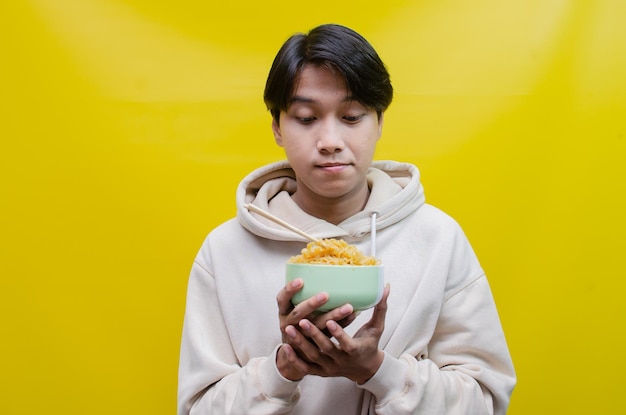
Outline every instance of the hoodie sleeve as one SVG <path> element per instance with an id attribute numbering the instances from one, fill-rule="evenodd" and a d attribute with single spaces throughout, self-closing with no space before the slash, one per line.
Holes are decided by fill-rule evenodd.
<path id="1" fill-rule="evenodd" d="M 505 414 L 516 379 L 503 332 L 486 278 L 482 275 L 445 302 L 433 337 L 429 345 L 428 352 L 416 357 L 405 353 L 398 359 L 386 354 L 382 366 L 374 377 L 361 386 L 375 396 L 375 413 L 382 415 L 395 415 L 425 413 L 450 414 Z"/>
<path id="2" fill-rule="evenodd" d="M 178 414 L 290 414 L 299 397 L 298 383 L 288 380 L 281 376 L 275 364 L 276 348 L 270 356 L 251 359 L 245 365 L 240 365 L 230 342 L 215 290 L 215 281 L 199 255 L 193 265 L 188 286 L 187 303 L 181 345 L 179 369 L 178 404 Z"/>

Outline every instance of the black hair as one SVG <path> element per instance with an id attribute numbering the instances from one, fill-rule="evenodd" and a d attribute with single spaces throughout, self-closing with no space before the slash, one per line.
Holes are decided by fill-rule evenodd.
<path id="1" fill-rule="evenodd" d="M 325 24 L 312 29 L 308 34 L 300 33 L 292 35 L 283 45 L 276 55 L 268 76 L 264 93 L 264 101 L 273 118 L 278 122 L 280 112 L 286 110 L 294 90 L 294 83 L 305 65 L 309 64 L 325 66 L 337 71 L 344 79 L 351 94 L 355 100 L 365 106 L 376 110 L 379 116 L 387 109 L 393 99 L 393 89 L 387 69 L 375 50 L 368 41 L 352 29 L 337 24 Z"/>

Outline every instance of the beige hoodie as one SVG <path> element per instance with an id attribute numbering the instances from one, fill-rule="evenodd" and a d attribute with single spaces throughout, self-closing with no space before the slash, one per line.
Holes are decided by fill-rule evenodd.
<path id="1" fill-rule="evenodd" d="M 211 232 L 200 249 L 190 275 L 179 370 L 178 414 L 295 414 L 310 415 L 333 414 L 505 414 L 516 379 L 504 336 L 487 280 L 470 245 L 456 221 L 425 202 L 417 168 L 409 164 L 384 161 L 373 163 L 368 176 L 372 193 L 364 210 L 338 225 L 334 225 L 306 214 L 288 197 L 295 189 L 294 173 L 284 161 L 255 170 L 242 181 L 237 191 L 237 219 L 230 220 Z M 275 354 L 281 342 L 275 297 L 284 284 L 285 261 L 306 246 L 304 238 L 244 209 L 244 203 L 253 203 L 318 238 L 342 238 L 367 253 L 370 247 L 371 212 L 378 212 L 376 254 L 385 266 L 385 278 L 391 287 L 384 332 L 378 345 L 386 352 L 382 366 L 366 384 L 358 385 L 348 379 L 308 376 L 296 383 L 281 376 L 276 367 Z M 366 310 L 345 330 L 351 335 L 371 317 L 371 310 Z"/>

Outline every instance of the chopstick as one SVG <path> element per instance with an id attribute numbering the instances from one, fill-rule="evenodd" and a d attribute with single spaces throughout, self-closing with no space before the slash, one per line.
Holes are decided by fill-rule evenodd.
<path id="1" fill-rule="evenodd" d="M 245 208 L 258 214 L 290 230 L 295 233 L 300 235 L 311 241 L 319 241 L 319 239 L 314 237 L 295 227 L 255 205 L 249 203 L 244 205 Z"/>

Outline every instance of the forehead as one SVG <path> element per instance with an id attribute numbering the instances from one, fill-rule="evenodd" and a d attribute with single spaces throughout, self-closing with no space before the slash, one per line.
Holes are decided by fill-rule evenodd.
<path id="1" fill-rule="evenodd" d="M 318 100 L 324 98 L 339 98 L 344 101 L 352 99 L 345 80 L 342 75 L 333 68 L 321 65 L 306 64 L 294 80 L 294 85 L 292 95 L 289 101 L 291 103 L 303 100 Z"/>

